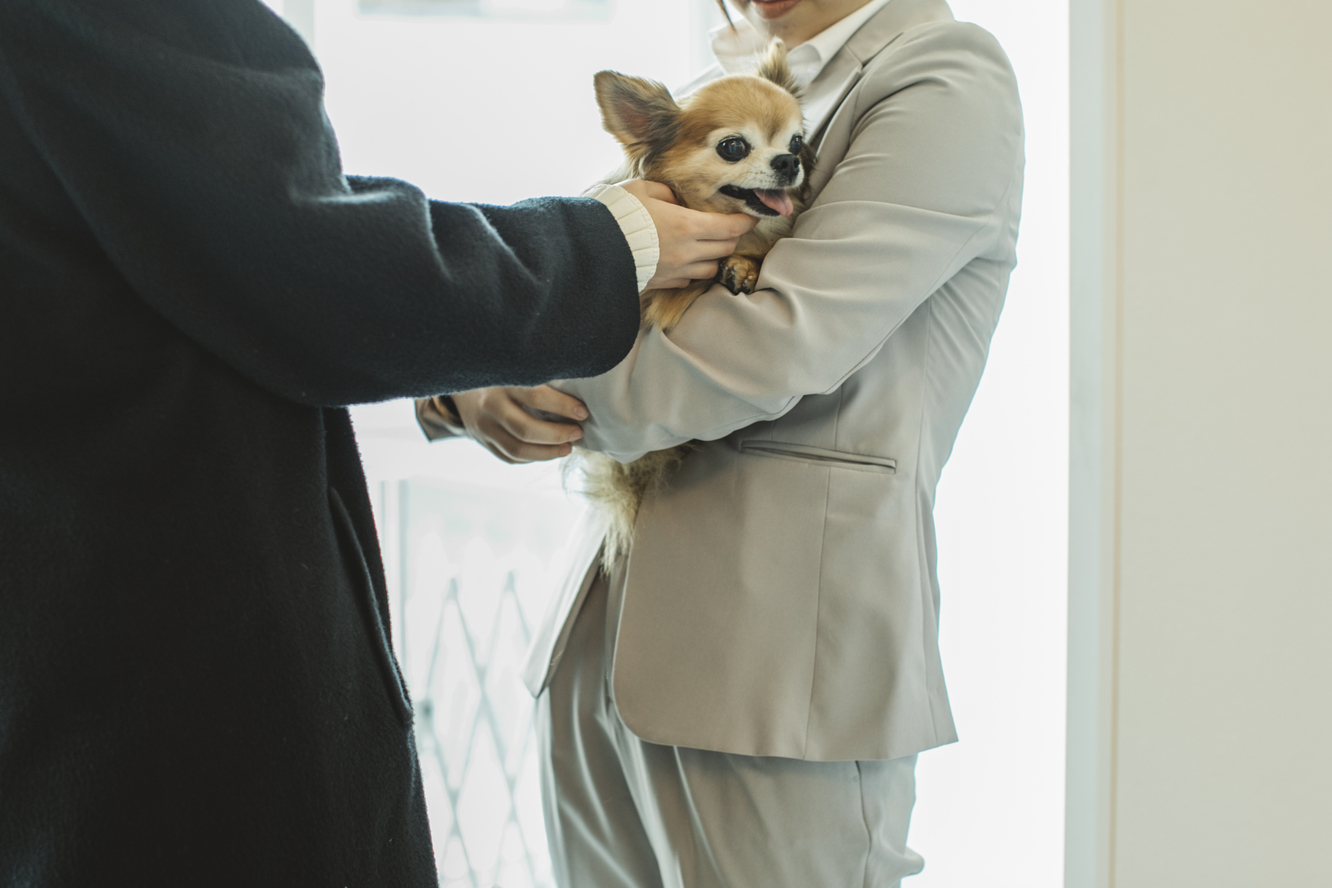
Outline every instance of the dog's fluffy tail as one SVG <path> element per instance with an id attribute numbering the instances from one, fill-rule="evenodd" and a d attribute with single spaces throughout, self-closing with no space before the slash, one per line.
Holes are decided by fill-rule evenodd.
<path id="1" fill-rule="evenodd" d="M 695 446 L 691 444 L 684 444 L 667 450 L 651 452 L 631 463 L 623 464 L 605 455 L 577 449 L 571 463 L 582 468 L 584 475 L 583 492 L 597 509 L 607 516 L 609 525 L 603 553 L 603 565 L 607 571 L 619 555 L 628 551 L 632 539 L 635 520 L 644 497 L 650 492 L 660 487 L 669 475 Z"/>

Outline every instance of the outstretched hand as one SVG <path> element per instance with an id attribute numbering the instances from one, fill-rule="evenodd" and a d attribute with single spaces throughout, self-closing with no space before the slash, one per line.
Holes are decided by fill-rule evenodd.
<path id="1" fill-rule="evenodd" d="M 547 385 L 529 388 L 515 387 L 484 388 L 453 394 L 452 399 L 467 434 L 504 462 L 512 464 L 549 460 L 568 455 L 572 449 L 572 443 L 583 436 L 577 421 L 588 418 L 588 412 L 582 402 Z"/>
<path id="2" fill-rule="evenodd" d="M 734 253 L 738 238 L 752 229 L 757 223 L 757 219 L 745 214 L 723 214 L 699 212 L 681 206 L 668 186 L 655 182 L 635 179 L 617 183 L 620 187 L 634 195 L 644 206 L 656 226 L 659 246 L 659 258 L 656 273 L 647 285 L 647 289 L 664 289 L 684 287 L 692 280 L 709 280 L 717 275 L 718 261 Z"/>

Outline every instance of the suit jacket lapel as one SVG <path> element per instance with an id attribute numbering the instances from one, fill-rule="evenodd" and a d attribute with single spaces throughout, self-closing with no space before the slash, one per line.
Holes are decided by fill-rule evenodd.
<path id="1" fill-rule="evenodd" d="M 833 93 L 836 97 L 819 119 L 808 121 L 812 141 L 817 151 L 828 124 L 841 112 L 844 100 L 863 74 L 865 64 L 909 29 L 917 25 L 933 21 L 949 21 L 954 18 L 945 0 L 892 0 L 855 32 L 829 62 L 821 76 L 830 78 L 838 84 Z"/>
<path id="2" fill-rule="evenodd" d="M 817 118 L 807 119 L 807 130 L 810 134 L 810 140 L 817 150 L 825 127 L 863 73 L 863 67 L 860 61 L 852 55 L 848 54 L 844 46 L 829 62 L 821 76 L 837 82 L 837 86 L 833 91 L 834 99 Z"/>

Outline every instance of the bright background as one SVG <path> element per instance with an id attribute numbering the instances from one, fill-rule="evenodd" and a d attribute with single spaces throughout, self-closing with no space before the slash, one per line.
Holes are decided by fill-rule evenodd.
<path id="1" fill-rule="evenodd" d="M 986 373 L 939 489 L 937 514 L 943 605 L 941 647 L 961 743 L 922 754 L 911 843 L 928 862 L 909 888 L 1050 888 L 1062 884 L 1068 378 L 1068 115 L 1067 4 L 1061 0 L 954 0 L 956 18 L 977 22 L 998 36 L 1017 70 L 1026 115 L 1028 166 L 1019 259 Z M 556 467 L 506 467 L 468 441 L 425 444 L 405 402 L 354 409 L 394 593 L 395 641 L 418 707 L 418 733 L 442 879 L 448 885 L 539 885 L 549 879 L 529 733 L 531 702 L 515 678 L 524 639 L 557 578 L 560 553 L 581 505 L 563 495 Z M 603 17 L 562 18 L 524 13 L 559 10 L 559 0 L 488 4 L 494 15 L 432 16 L 364 14 L 353 0 L 287 0 L 289 16 L 309 32 L 328 81 L 327 104 L 349 172 L 401 177 L 439 199 L 505 203 L 536 195 L 577 193 L 618 163 L 617 149 L 601 129 L 590 86 L 593 72 L 609 67 L 681 85 L 707 64 L 705 32 L 717 18 L 708 0 L 610 1 Z"/>

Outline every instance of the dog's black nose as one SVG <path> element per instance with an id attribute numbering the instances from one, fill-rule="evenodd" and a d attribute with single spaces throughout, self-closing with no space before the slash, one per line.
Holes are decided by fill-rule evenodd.
<path id="1" fill-rule="evenodd" d="M 799 160 L 796 155 L 788 153 L 776 156 L 771 162 L 772 168 L 781 176 L 789 182 L 794 180 L 799 169 Z"/>

